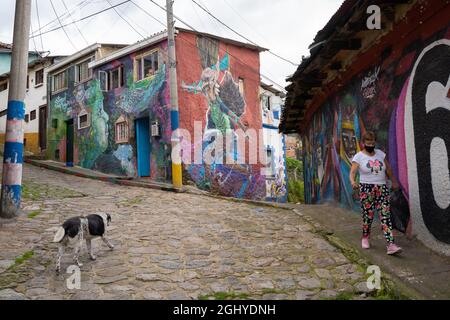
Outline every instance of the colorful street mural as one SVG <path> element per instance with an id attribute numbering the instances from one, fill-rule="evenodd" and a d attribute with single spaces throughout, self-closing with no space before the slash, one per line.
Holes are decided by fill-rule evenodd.
<path id="1" fill-rule="evenodd" d="M 239 90 L 238 80 L 234 78 L 230 68 L 230 55 L 226 52 L 219 54 L 219 41 L 203 37 L 197 39 L 197 48 L 202 70 L 198 81 L 186 84 L 183 80 L 181 86 L 184 91 L 194 95 L 202 95 L 207 103 L 207 110 L 204 116 L 206 120 L 202 142 L 194 141 L 193 148 L 202 146 L 203 150 L 211 148 L 215 150 L 216 138 L 218 133 L 226 135 L 227 131 L 240 129 L 244 131 L 250 126 L 242 121 L 242 117 L 248 109 L 259 108 L 259 105 L 247 105 L 244 97 Z M 230 156 L 236 161 L 239 157 L 236 146 L 238 137 L 233 133 L 235 143 L 234 147 L 230 148 L 231 155 L 226 152 L 216 154 L 213 164 L 189 164 L 185 166 L 190 177 L 198 187 L 227 196 L 242 198 L 265 199 L 265 176 L 260 174 L 260 166 L 245 164 L 226 164 L 225 159 Z M 253 129 L 261 129 L 261 123 Z"/>
<path id="2" fill-rule="evenodd" d="M 352 79 L 342 90 L 328 100 L 314 115 L 303 138 L 304 152 L 305 200 L 308 203 L 320 203 L 328 201 L 335 201 L 348 208 L 359 211 L 359 204 L 349 182 L 350 159 L 362 147 L 360 138 L 367 129 L 377 132 L 378 147 L 385 151 L 403 190 L 409 200 L 414 222 L 414 228 L 421 240 L 442 252 L 450 254 L 450 111 L 450 28 L 448 27 L 425 40 L 417 40 L 406 48 L 398 59 L 385 61 L 381 59 L 366 71 Z"/>
<path id="3" fill-rule="evenodd" d="M 56 128 L 51 125 L 48 131 L 48 156 L 52 159 L 66 161 L 66 133 L 65 120 L 74 119 L 74 162 L 82 167 L 116 175 L 137 176 L 136 147 L 134 123 L 135 119 L 149 117 L 150 122 L 157 121 L 161 124 L 161 135 L 157 137 L 151 137 L 150 174 L 152 179 L 165 182 L 171 180 L 170 149 L 170 111 L 168 107 L 169 95 L 166 81 L 167 77 L 165 58 L 167 54 L 166 44 L 162 43 L 159 48 L 159 56 L 160 66 L 154 76 L 135 82 L 133 74 L 133 60 L 136 53 L 124 57 L 101 66 L 93 70 L 93 79 L 85 83 L 74 86 L 73 80 L 74 76 L 73 68 L 69 69 L 69 89 L 52 96 L 49 118 L 51 122 L 57 120 L 58 124 Z M 106 92 L 102 91 L 99 76 L 99 71 L 107 72 L 119 66 L 123 66 L 123 70 L 125 82 L 123 86 Z M 129 136 L 126 142 L 116 143 L 116 122 L 119 118 L 126 122 Z M 90 125 L 86 128 L 79 130 L 77 124 L 78 116 L 82 111 L 90 115 Z"/>

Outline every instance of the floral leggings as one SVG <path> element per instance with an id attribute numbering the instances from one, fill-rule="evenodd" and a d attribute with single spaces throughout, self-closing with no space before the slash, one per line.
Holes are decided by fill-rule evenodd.
<path id="1" fill-rule="evenodd" d="M 388 185 L 380 185 L 360 183 L 360 199 L 363 222 L 363 236 L 369 236 L 371 227 L 374 217 L 375 210 L 377 210 L 381 219 L 382 230 L 388 243 L 393 243 L 394 239 L 392 231 L 392 224 L 390 216 L 390 195 Z"/>

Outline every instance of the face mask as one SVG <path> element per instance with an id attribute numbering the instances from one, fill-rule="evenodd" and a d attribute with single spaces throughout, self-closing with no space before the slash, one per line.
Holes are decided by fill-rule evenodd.
<path id="1" fill-rule="evenodd" d="M 374 151 L 375 147 L 373 146 L 365 146 L 367 145 L 364 146 L 366 151 L 370 153 L 372 153 Z"/>

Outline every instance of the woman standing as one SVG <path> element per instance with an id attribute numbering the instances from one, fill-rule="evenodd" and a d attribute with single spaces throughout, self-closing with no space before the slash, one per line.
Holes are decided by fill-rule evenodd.
<path id="1" fill-rule="evenodd" d="M 394 238 L 392 232 L 392 224 L 390 216 L 390 191 L 387 185 L 387 177 L 391 179 L 393 189 L 398 189 L 398 183 L 386 158 L 386 154 L 379 149 L 375 149 L 376 137 L 374 133 L 369 131 L 363 135 L 363 139 L 364 149 L 356 154 L 352 160 L 352 165 L 350 173 L 350 180 L 351 184 L 354 189 L 358 189 L 358 184 L 355 180 L 357 170 L 360 176 L 359 193 L 363 223 L 362 249 L 370 249 L 369 239 L 370 231 L 374 216 L 375 209 L 379 212 L 383 232 L 387 242 L 387 255 L 393 255 L 402 251 L 402 249 L 394 243 Z"/>

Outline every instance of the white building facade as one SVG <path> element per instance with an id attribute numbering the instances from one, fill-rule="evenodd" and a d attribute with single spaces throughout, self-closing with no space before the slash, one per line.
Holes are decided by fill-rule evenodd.
<path id="1" fill-rule="evenodd" d="M 287 202 L 287 182 L 286 159 L 286 151 L 284 135 L 279 133 L 279 126 L 281 115 L 281 109 L 283 102 L 284 94 L 271 86 L 261 82 L 260 91 L 260 103 L 261 103 L 264 143 L 265 148 L 270 167 L 266 176 L 266 200 L 276 202 Z"/>
<path id="2" fill-rule="evenodd" d="M 24 144 L 24 152 L 27 154 L 40 154 L 46 147 L 47 113 L 47 68 L 57 61 L 61 57 L 43 57 L 35 60 L 28 64 L 27 86 L 26 93 L 24 100 L 25 104 Z M 10 72 L 0 75 L 0 144 L 4 145 L 6 128 L 6 116 L 8 100 L 9 82 Z"/>

